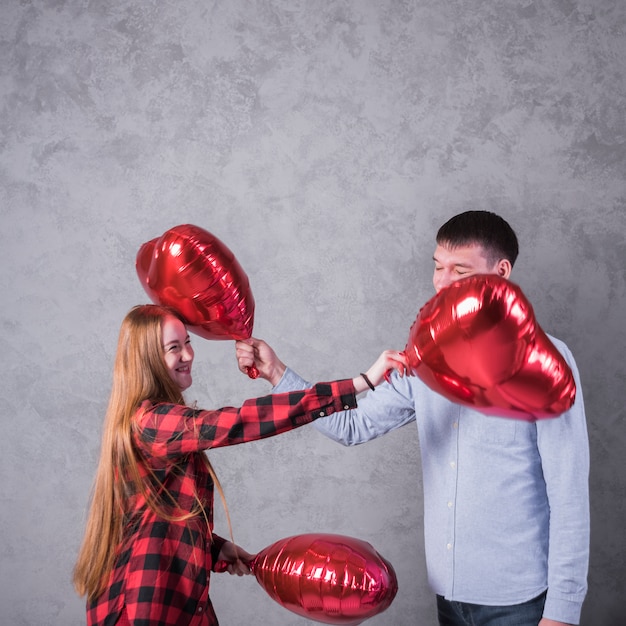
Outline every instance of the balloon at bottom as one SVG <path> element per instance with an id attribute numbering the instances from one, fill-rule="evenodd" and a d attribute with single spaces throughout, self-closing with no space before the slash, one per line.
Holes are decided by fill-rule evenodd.
<path id="1" fill-rule="evenodd" d="M 251 564 L 251 568 L 258 581 L 270 597 L 287 609 L 309 619 L 328 624 L 354 626 L 386 610 L 392 602 L 398 590 L 396 574 L 391 564 L 387 561 L 367 542 L 347 536 L 328 534 L 302 534 L 280 540 L 258 553 Z"/>

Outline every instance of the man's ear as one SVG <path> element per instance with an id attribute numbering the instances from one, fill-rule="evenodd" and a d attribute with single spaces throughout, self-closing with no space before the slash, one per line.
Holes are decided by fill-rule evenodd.
<path id="1" fill-rule="evenodd" d="M 502 259 L 498 261 L 496 271 L 498 275 L 504 278 L 508 279 L 511 273 L 512 269 L 512 265 L 508 259 Z"/>

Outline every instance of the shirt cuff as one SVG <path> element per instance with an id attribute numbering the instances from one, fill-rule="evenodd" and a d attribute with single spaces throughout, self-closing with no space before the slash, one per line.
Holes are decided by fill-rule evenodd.
<path id="1" fill-rule="evenodd" d="M 279 382 L 272 388 L 272 393 L 281 393 L 289 391 L 301 390 L 306 389 L 311 387 L 311 384 L 306 381 L 294 371 L 287 367 L 284 372 Z"/>
<path id="2" fill-rule="evenodd" d="M 353 409 L 357 407 L 356 393 L 352 379 L 345 379 L 332 383 L 334 398 L 332 405 L 332 412 L 338 412 Z M 324 417 L 330 413 L 327 409 L 325 413 L 320 415 L 320 417 Z M 323 383 L 316 385 L 316 387 L 328 384 L 329 383 Z M 338 394 L 335 393 L 335 389 Z"/>
<path id="3" fill-rule="evenodd" d="M 548 588 L 548 593 L 546 597 L 543 613 L 544 618 L 562 622 L 569 624 L 579 624 L 582 606 L 582 602 L 564 599 L 556 597 L 550 595 L 550 591 Z"/>

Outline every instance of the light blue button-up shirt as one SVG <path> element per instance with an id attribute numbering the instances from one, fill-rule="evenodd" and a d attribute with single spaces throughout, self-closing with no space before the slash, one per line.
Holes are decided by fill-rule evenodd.
<path id="1" fill-rule="evenodd" d="M 579 375 L 572 354 L 564 343 L 551 337 L 573 371 L 578 388 L 575 405 L 560 417 L 532 422 L 488 416 L 451 402 L 428 388 L 415 376 L 400 377 L 394 372 L 389 383 L 383 383 L 360 400 L 358 408 L 315 421 L 316 429 L 344 445 L 359 445 L 415 420 L 418 428 L 423 472 L 425 547 L 429 581 L 433 590 L 447 599 L 486 605 L 510 605 L 528 601 L 548 589 L 543 616 L 548 618 L 577 625 L 587 588 L 589 533 L 588 477 L 589 473 L 588 437 Z M 274 392 L 309 387 L 308 383 L 288 368 Z"/>

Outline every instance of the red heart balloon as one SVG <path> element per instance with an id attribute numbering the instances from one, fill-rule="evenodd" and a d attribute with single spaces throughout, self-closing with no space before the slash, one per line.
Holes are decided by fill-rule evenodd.
<path id="1" fill-rule="evenodd" d="M 575 399 L 576 388 L 571 369 L 536 321 L 532 306 L 517 285 L 497 275 L 475 275 L 455 282 L 443 289 L 423 306 L 411 328 L 405 352 L 411 370 L 431 388 L 451 400 L 474 408 L 488 414 L 531 420 L 557 416 L 571 407 Z"/>
<path id="2" fill-rule="evenodd" d="M 202 228 L 187 224 L 171 228 L 161 236 L 145 243 L 140 247 L 136 259 L 136 269 L 140 282 L 153 302 L 173 309 L 181 315 L 191 331 L 207 339 L 218 340 L 249 338 L 252 333 L 254 314 L 254 301 L 246 274 L 231 251 L 216 237 Z M 255 377 L 256 369 L 252 367 L 248 375 Z"/>
<path id="3" fill-rule="evenodd" d="M 369 543 L 350 537 L 331 534 L 303 534 L 280 540 L 258 553 L 250 565 L 259 583 L 273 599 L 287 609 L 306 618 L 323 623 L 349 626 L 356 625 L 388 608 L 396 595 L 398 587 L 394 569 Z"/>

